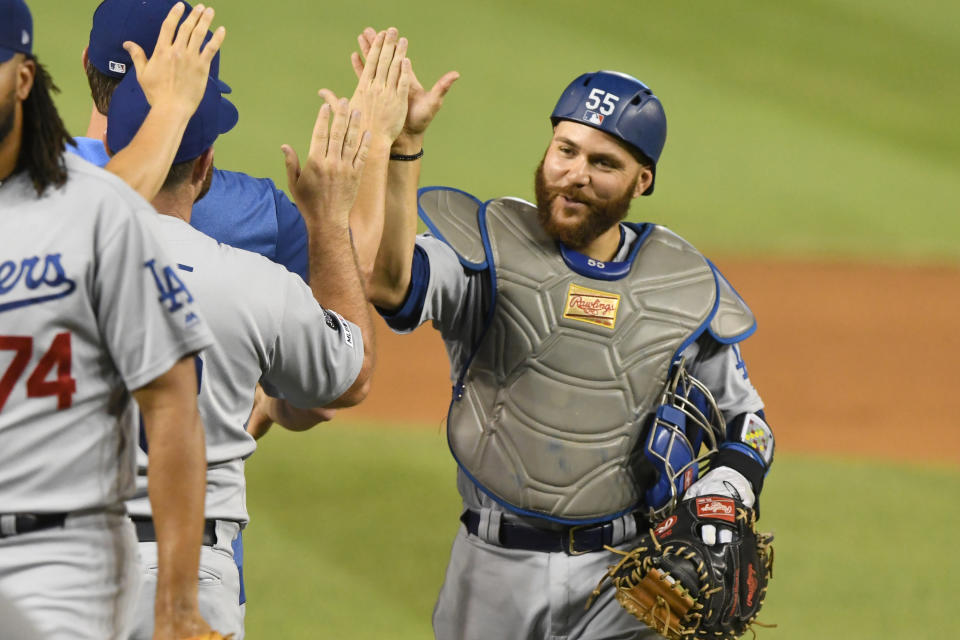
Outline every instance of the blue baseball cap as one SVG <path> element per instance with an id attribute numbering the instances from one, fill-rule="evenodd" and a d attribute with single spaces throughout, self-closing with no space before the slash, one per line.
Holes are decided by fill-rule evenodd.
<path id="1" fill-rule="evenodd" d="M 180 1 L 186 6 L 180 21 L 181 25 L 192 10 L 191 5 L 184 0 L 103 0 L 94 13 L 88 48 L 88 57 L 92 65 L 105 75 L 116 78 L 123 78 L 133 67 L 133 61 L 123 46 L 124 41 L 132 41 L 139 45 L 148 57 L 152 55 L 163 22 L 174 5 Z M 218 51 L 211 64 L 210 75 L 218 82 L 221 93 L 231 93 L 231 87 L 219 80 L 220 52 Z M 213 33 L 208 31 L 204 43 L 212 39 Z"/>
<path id="2" fill-rule="evenodd" d="M 213 145 L 218 136 L 230 131 L 238 121 L 237 110 L 221 93 L 214 79 L 210 78 L 200 105 L 188 123 L 179 148 L 174 160 L 176 164 L 196 159 Z M 107 145 L 113 153 L 117 153 L 130 143 L 148 115 L 150 106 L 134 74 L 127 74 L 114 91 L 108 114 Z"/>
<path id="3" fill-rule="evenodd" d="M 28 55 L 32 55 L 33 33 L 33 22 L 30 10 L 23 0 L 0 0 L 0 62 L 6 62 L 19 52 Z"/>
<path id="4" fill-rule="evenodd" d="M 564 90 L 551 116 L 551 121 L 554 126 L 563 119 L 601 130 L 638 150 L 653 162 L 652 170 L 655 178 L 656 168 L 666 140 L 667 128 L 666 116 L 661 102 L 645 84 L 632 76 L 614 71 L 599 71 L 580 75 Z M 654 189 L 653 181 L 643 195 L 650 195 Z"/>

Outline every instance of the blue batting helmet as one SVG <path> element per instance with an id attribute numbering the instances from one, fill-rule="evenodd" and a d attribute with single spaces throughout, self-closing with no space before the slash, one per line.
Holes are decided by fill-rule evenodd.
<path id="1" fill-rule="evenodd" d="M 567 120 L 595 128 L 605 132 L 635 148 L 652 161 L 654 173 L 666 139 L 666 118 L 662 104 L 647 86 L 635 78 L 626 74 L 612 71 L 598 71 L 581 75 L 565 89 L 551 115 L 551 121 L 555 127 L 560 120 Z M 653 181 L 650 186 L 642 195 L 650 195 L 653 191 Z"/>

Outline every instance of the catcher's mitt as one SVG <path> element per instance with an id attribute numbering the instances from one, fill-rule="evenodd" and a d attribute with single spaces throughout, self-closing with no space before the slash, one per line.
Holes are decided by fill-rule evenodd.
<path id="1" fill-rule="evenodd" d="M 710 639 L 715 640 L 732 640 L 739 637 L 754 623 L 765 596 L 768 579 L 772 576 L 772 534 L 756 533 L 754 512 L 735 499 L 719 496 L 706 496 L 683 501 L 674 513 L 641 538 L 640 546 L 628 552 L 609 549 L 623 556 L 619 563 L 611 567 L 594 592 L 596 597 L 607 578 L 613 582 L 617 599 L 627 611 L 670 640 Z M 700 528 L 710 523 L 719 529 L 733 532 L 732 542 L 710 545 L 703 543 Z"/>

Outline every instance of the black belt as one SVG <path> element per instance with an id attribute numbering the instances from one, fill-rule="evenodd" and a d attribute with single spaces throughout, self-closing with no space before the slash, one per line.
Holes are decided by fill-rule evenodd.
<path id="1" fill-rule="evenodd" d="M 132 518 L 136 531 L 136 536 L 140 542 L 157 542 L 156 531 L 152 519 L 148 518 L 136 518 Z M 216 543 L 216 520 L 205 520 L 202 543 L 203 546 L 214 546 Z"/>
<path id="2" fill-rule="evenodd" d="M 0 538 L 57 527 L 63 527 L 67 513 L 49 513 L 47 514 L 0 514 Z"/>
<path id="3" fill-rule="evenodd" d="M 564 552 L 571 556 L 597 551 L 613 543 L 614 528 L 613 521 L 609 521 L 595 524 L 570 526 L 562 530 L 549 530 L 532 527 L 524 524 L 501 521 L 499 528 L 498 544 L 506 548 L 520 549 L 544 552 Z M 477 536 L 481 517 L 479 512 L 466 509 L 460 518 L 470 534 Z M 637 520 L 637 532 L 642 531 L 647 525 L 639 515 L 631 514 Z"/>

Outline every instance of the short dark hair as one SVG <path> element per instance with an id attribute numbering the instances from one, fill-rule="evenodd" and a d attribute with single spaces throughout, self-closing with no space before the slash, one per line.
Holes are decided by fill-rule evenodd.
<path id="1" fill-rule="evenodd" d="M 161 188 L 161 191 L 178 187 L 190 178 L 192 174 L 196 159 L 192 159 L 178 163 L 172 165 Z"/>
<path id="2" fill-rule="evenodd" d="M 114 91 L 122 79 L 109 76 L 101 72 L 87 59 L 85 67 L 86 74 L 93 101 L 98 112 L 105 116 L 107 116 Z"/>
<path id="3" fill-rule="evenodd" d="M 23 103 L 23 128 L 21 146 L 17 163 L 17 170 L 27 170 L 38 195 L 42 195 L 48 186 L 61 186 L 66 183 L 68 175 L 63 155 L 66 151 L 66 144 L 74 144 L 56 108 L 51 93 L 60 91 L 45 68 L 33 55 L 26 55 L 26 59 L 32 61 L 35 67 L 35 75 L 31 91 Z"/>

